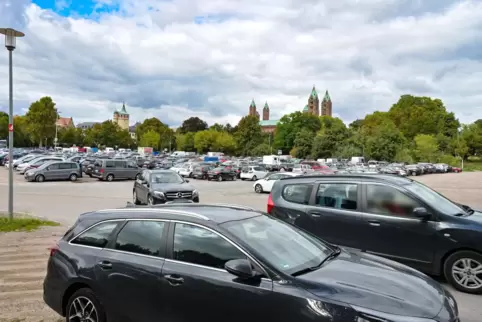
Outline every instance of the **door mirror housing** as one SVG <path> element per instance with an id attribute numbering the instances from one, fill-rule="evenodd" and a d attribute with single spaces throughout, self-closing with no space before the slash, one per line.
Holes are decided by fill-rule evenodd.
<path id="1" fill-rule="evenodd" d="M 431 215 L 425 207 L 416 207 L 418 208 L 414 208 L 413 213 L 415 216 L 424 220 L 426 220 L 430 219 Z"/>
<path id="2" fill-rule="evenodd" d="M 229 261 L 225 263 L 225 269 L 230 273 L 240 278 L 245 279 L 253 278 L 255 275 L 254 271 L 249 260 L 245 259 L 235 259 Z"/>
<path id="3" fill-rule="evenodd" d="M 187 179 L 185 179 L 185 182 L 187 183 L 191 182 Z"/>

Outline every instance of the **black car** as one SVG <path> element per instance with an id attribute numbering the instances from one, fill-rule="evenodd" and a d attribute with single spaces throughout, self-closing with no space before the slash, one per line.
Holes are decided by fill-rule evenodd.
<path id="1" fill-rule="evenodd" d="M 193 186 L 189 184 L 189 180 L 185 179 L 175 172 L 170 170 L 144 170 L 139 177 L 134 183 L 133 192 L 133 202 L 136 204 L 144 204 L 148 205 L 161 204 L 177 199 L 187 199 L 195 202 L 199 202 L 199 194 Z"/>
<path id="2" fill-rule="evenodd" d="M 482 293 L 482 212 L 474 210 L 467 206 L 455 203 L 417 181 L 398 176 L 378 174 L 349 174 L 339 175 L 306 176 L 287 178 L 277 181 L 274 185 L 268 201 L 268 212 L 277 217 L 302 228 L 333 244 L 357 249 L 398 261 L 432 275 L 442 275 L 458 290 L 469 293 Z"/>
<path id="3" fill-rule="evenodd" d="M 215 180 L 219 181 L 230 180 L 232 181 L 237 179 L 237 174 L 234 169 L 233 169 L 229 167 L 224 167 L 220 166 L 220 167 L 213 168 L 211 169 L 207 172 L 208 180 Z"/>
<path id="4" fill-rule="evenodd" d="M 204 205 L 195 203 L 102 210 L 81 215 L 75 224 L 51 250 L 44 285 L 44 300 L 50 307 L 70 321 L 89 321 L 94 322 L 119 321 L 152 322 L 156 321 L 257 322 L 311 322 L 315 321 L 344 322 L 388 321 L 393 322 L 452 322 L 458 319 L 458 307 L 453 296 L 436 282 L 418 271 L 389 260 L 356 251 L 350 251 L 329 244 L 302 230 L 253 209 L 229 205 Z"/>

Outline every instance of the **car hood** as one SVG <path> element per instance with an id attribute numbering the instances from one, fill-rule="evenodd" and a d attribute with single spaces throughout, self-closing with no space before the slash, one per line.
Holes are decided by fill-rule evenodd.
<path id="1" fill-rule="evenodd" d="M 153 191 L 165 192 L 170 191 L 192 191 L 196 189 L 193 186 L 188 183 L 184 183 L 178 184 L 171 183 L 167 184 L 152 184 L 151 189 Z"/>
<path id="2" fill-rule="evenodd" d="M 296 281 L 304 288 L 319 297 L 334 300 L 369 309 L 390 314 L 431 318 L 437 315 L 441 309 L 444 302 L 444 290 L 438 283 L 427 276 L 413 269 L 401 264 L 376 256 L 360 252 L 343 250 L 338 257 L 325 263 L 321 268 L 303 275 L 296 277 Z"/>
<path id="3" fill-rule="evenodd" d="M 474 222 L 478 224 L 482 224 L 482 210 L 480 209 L 474 209 L 474 213 L 465 217 L 464 218 L 469 221 Z"/>

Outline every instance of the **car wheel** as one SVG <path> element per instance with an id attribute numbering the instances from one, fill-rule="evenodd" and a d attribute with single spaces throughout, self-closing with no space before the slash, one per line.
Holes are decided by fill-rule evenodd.
<path id="1" fill-rule="evenodd" d="M 482 254 L 471 251 L 458 251 L 448 257 L 444 264 L 444 273 L 445 277 L 450 284 L 458 290 L 464 292 L 474 294 L 482 294 Z"/>
<path id="2" fill-rule="evenodd" d="M 255 187 L 255 192 L 258 193 L 262 193 L 263 191 L 263 189 L 261 185 L 260 184 L 256 184 Z"/>
<path id="3" fill-rule="evenodd" d="M 237 179 L 236 175 L 232 177 L 232 180 L 234 181 L 238 180 Z"/>
<path id="4" fill-rule="evenodd" d="M 204 180 L 208 179 L 207 175 L 203 175 L 202 178 Z"/>
<path id="5" fill-rule="evenodd" d="M 139 180 L 140 178 L 140 173 L 138 173 L 137 175 L 136 173 L 135 180 Z"/>
<path id="6" fill-rule="evenodd" d="M 66 322 L 79 321 L 106 322 L 106 315 L 102 304 L 95 294 L 91 289 L 85 288 L 81 288 L 74 293 L 70 298 L 67 304 L 66 311 Z"/>
<path id="7" fill-rule="evenodd" d="M 69 180 L 73 182 L 76 181 L 77 181 L 77 175 L 76 174 L 72 174 L 69 176 Z"/>
<path id="8" fill-rule="evenodd" d="M 253 181 L 257 181 L 257 177 L 255 174 L 252 178 Z"/>
<path id="9" fill-rule="evenodd" d="M 106 180 L 110 182 L 112 182 L 114 179 L 114 175 L 113 174 L 109 174 L 108 176 L 107 174 Z"/>
<path id="10" fill-rule="evenodd" d="M 92 178 L 92 174 L 88 174 L 89 177 Z"/>
<path id="11" fill-rule="evenodd" d="M 416 176 L 418 174 L 414 171 L 412 172 L 411 173 L 412 176 Z"/>
<path id="12" fill-rule="evenodd" d="M 219 175 L 217 179 L 219 182 L 223 181 L 223 179 L 221 175 Z"/>
<path id="13" fill-rule="evenodd" d="M 136 205 L 140 205 L 140 202 L 137 196 L 137 194 L 135 190 L 133 192 L 133 203 Z"/>
<path id="14" fill-rule="evenodd" d="M 148 205 L 155 205 L 155 201 L 152 195 L 149 195 L 148 198 Z"/>
<path id="15" fill-rule="evenodd" d="M 43 175 L 39 175 L 35 177 L 35 181 L 38 182 L 43 182 L 45 181 L 45 177 Z"/>

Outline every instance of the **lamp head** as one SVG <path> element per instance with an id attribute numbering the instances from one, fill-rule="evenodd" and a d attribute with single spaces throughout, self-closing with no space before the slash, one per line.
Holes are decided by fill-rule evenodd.
<path id="1" fill-rule="evenodd" d="M 0 28 L 0 34 L 6 35 L 5 36 L 5 46 L 9 51 L 13 51 L 16 47 L 16 38 L 19 37 L 23 37 L 26 35 L 25 34 L 21 32 L 11 28 Z"/>

